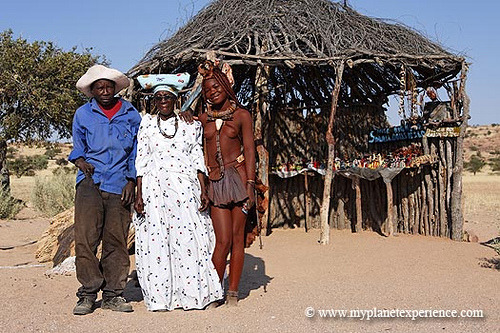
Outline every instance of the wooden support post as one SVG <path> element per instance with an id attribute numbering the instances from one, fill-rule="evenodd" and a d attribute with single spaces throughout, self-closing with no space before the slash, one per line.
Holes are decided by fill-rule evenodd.
<path id="1" fill-rule="evenodd" d="M 254 131 L 254 139 L 256 143 L 256 149 L 259 161 L 257 170 L 257 174 L 263 184 L 269 188 L 264 194 L 263 202 L 266 206 L 260 222 L 263 229 L 267 229 L 264 231 L 266 235 L 270 233 L 268 229 L 269 227 L 269 195 L 270 191 L 269 174 L 269 153 L 265 146 L 262 134 L 262 130 L 264 123 L 263 119 L 268 115 L 268 104 L 267 99 L 268 95 L 267 80 L 269 73 L 269 66 L 258 66 L 256 71 L 255 86 L 255 99 L 256 105 Z"/>
<path id="2" fill-rule="evenodd" d="M 355 205 L 356 207 L 356 226 L 355 231 L 360 233 L 363 229 L 362 228 L 362 215 L 361 194 L 360 179 L 356 176 L 352 177 L 352 186 L 355 191 L 356 195 Z"/>
<path id="3" fill-rule="evenodd" d="M 465 90 L 466 78 L 467 78 L 468 64 L 464 61 L 462 64 L 461 79 L 458 97 L 462 102 L 463 107 L 462 114 L 462 123 L 460 127 L 460 131 L 455 150 L 456 154 L 455 159 L 455 165 L 453 169 L 453 186 L 450 207 L 451 205 L 451 219 L 452 223 L 451 238 L 458 241 L 462 239 L 463 226 L 462 197 L 462 184 L 464 140 L 468 123 L 470 103 L 470 100 Z"/>
<path id="4" fill-rule="evenodd" d="M 448 220 L 446 206 L 445 180 L 445 169 L 440 161 L 438 169 L 438 175 L 439 197 L 439 209 L 440 227 L 441 237 L 449 237 Z"/>
<path id="5" fill-rule="evenodd" d="M 393 222 L 394 224 L 393 195 L 392 185 L 391 180 L 387 181 L 383 180 L 386 186 L 387 200 L 387 220 L 388 226 L 387 231 L 389 236 L 393 235 L 394 231 L 394 227 Z"/>
<path id="6" fill-rule="evenodd" d="M 305 218 L 304 227 L 306 232 L 308 231 L 310 227 L 309 223 L 310 209 L 310 201 L 311 201 L 309 188 L 308 181 L 308 171 L 304 172 L 304 180 L 305 184 L 304 189 L 305 209 Z"/>
<path id="7" fill-rule="evenodd" d="M 321 229 L 320 244 L 325 245 L 329 243 L 329 235 L 330 231 L 329 224 L 329 214 L 330 204 L 331 188 L 333 176 L 333 168 L 335 156 L 335 139 L 333 133 L 333 127 L 335 119 L 335 115 L 337 108 L 338 96 L 339 96 L 344 68 L 344 63 L 343 61 L 336 67 L 336 75 L 335 86 L 332 93 L 331 110 L 326 137 L 328 145 L 328 160 L 324 184 L 324 188 L 323 197 L 320 214 L 321 222 Z"/>

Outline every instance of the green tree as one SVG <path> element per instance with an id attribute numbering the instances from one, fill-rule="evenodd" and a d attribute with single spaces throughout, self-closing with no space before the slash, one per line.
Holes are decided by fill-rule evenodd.
<path id="1" fill-rule="evenodd" d="M 469 171 L 473 172 L 474 175 L 483 168 L 486 164 L 486 163 L 479 155 L 472 155 L 469 161 L 465 163 L 465 168 Z"/>
<path id="2" fill-rule="evenodd" d="M 102 57 L 92 55 L 89 48 L 81 53 L 76 52 L 76 46 L 69 51 L 65 51 L 59 48 L 53 42 L 39 41 L 29 42 L 21 37 L 14 39 L 12 30 L 8 30 L 0 33 L 0 179 L 2 188 L 9 189 L 9 174 L 6 163 L 7 147 L 7 141 L 22 141 L 27 142 L 46 139 L 56 132 L 62 137 L 70 137 L 72 119 L 76 108 L 86 101 L 85 96 L 76 90 L 75 83 L 82 76 L 89 67 L 99 62 Z"/>

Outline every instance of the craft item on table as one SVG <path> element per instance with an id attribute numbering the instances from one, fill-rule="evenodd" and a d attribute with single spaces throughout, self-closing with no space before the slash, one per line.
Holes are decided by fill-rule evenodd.
<path id="1" fill-rule="evenodd" d="M 334 161 L 334 170 L 340 170 L 341 166 L 341 161 L 339 157 L 336 157 Z"/>
<path id="2" fill-rule="evenodd" d="M 380 153 L 376 155 L 374 153 L 371 157 L 371 161 L 368 165 L 368 168 L 372 169 L 376 169 L 382 166 L 383 164 L 383 160 L 381 155 Z"/>
<path id="3" fill-rule="evenodd" d="M 314 171 L 318 173 L 319 174 L 324 176 L 326 173 L 325 169 L 318 169 L 302 168 L 299 170 L 290 170 L 286 171 L 285 168 L 280 168 L 280 167 L 274 170 L 277 170 L 272 172 L 272 173 L 277 175 L 282 178 L 288 178 L 296 176 L 300 174 L 302 174 L 309 171 Z"/>
<path id="4" fill-rule="evenodd" d="M 460 127 L 439 127 L 441 128 L 431 129 L 427 129 L 425 133 L 426 138 L 427 137 L 458 137 L 460 133 Z"/>
<path id="5" fill-rule="evenodd" d="M 437 156 L 435 155 L 424 155 L 416 157 L 410 161 L 410 167 L 414 167 L 412 168 L 418 167 L 423 164 L 431 164 L 437 162 Z"/>
<path id="6" fill-rule="evenodd" d="M 289 178 L 308 171 L 314 171 L 322 175 L 326 174 L 324 164 L 319 161 L 312 159 L 308 161 L 305 159 L 299 159 L 295 156 L 292 155 L 287 162 L 282 162 L 275 166 L 271 168 L 272 172 L 282 178 Z"/>
<path id="7" fill-rule="evenodd" d="M 350 160 L 344 160 L 338 157 L 334 158 L 333 171 L 344 171 L 352 168 L 361 169 L 368 169 L 375 170 L 391 168 L 415 168 L 421 165 L 434 163 L 438 158 L 433 155 L 423 155 L 422 147 L 412 143 L 410 146 L 400 148 L 386 155 L 381 153 L 375 153 Z M 291 177 L 307 171 L 315 171 L 323 175 L 325 174 L 325 168 L 324 164 L 317 161 L 312 161 L 308 162 L 303 159 L 302 163 L 287 162 L 280 165 L 272 167 L 273 173 L 278 175 L 283 178 Z"/>

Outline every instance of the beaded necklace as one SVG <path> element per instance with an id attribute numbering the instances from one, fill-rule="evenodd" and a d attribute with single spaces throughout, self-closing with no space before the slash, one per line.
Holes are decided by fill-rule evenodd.
<path id="1" fill-rule="evenodd" d="M 165 138 L 171 139 L 176 135 L 178 128 L 178 118 L 174 113 L 175 123 L 174 125 L 175 129 L 174 134 L 170 135 L 166 133 L 161 129 L 160 122 L 160 115 L 157 115 L 157 125 L 160 132 Z M 167 119 L 168 121 L 168 118 Z"/>
<path id="2" fill-rule="evenodd" d="M 220 132 L 225 120 L 232 120 L 235 111 L 237 107 L 235 103 L 231 101 L 231 105 L 227 109 L 223 111 L 214 111 L 209 107 L 207 110 L 207 121 L 215 121 L 216 125 L 216 150 L 217 148 L 216 156 L 216 160 L 219 167 L 220 173 L 220 179 L 224 177 L 224 170 L 225 172 L 223 158 L 221 150 L 220 141 Z"/>
<path id="3" fill-rule="evenodd" d="M 235 103 L 231 101 L 231 104 L 226 110 L 222 111 L 215 111 L 210 107 L 207 109 L 208 121 L 214 121 L 217 119 L 227 120 L 231 120 L 234 112 L 237 108 Z"/>

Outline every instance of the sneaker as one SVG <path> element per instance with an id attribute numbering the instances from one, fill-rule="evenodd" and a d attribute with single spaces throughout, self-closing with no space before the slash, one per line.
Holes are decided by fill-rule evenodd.
<path id="1" fill-rule="evenodd" d="M 130 304 L 126 302 L 125 298 L 120 296 L 118 296 L 108 299 L 103 299 L 101 306 L 102 309 L 108 309 L 113 311 L 124 312 L 133 312 L 133 308 Z"/>
<path id="2" fill-rule="evenodd" d="M 76 315 L 84 315 L 92 313 L 94 309 L 94 301 L 88 298 L 84 297 L 83 297 L 81 298 L 80 298 L 73 310 L 73 314 Z"/>

